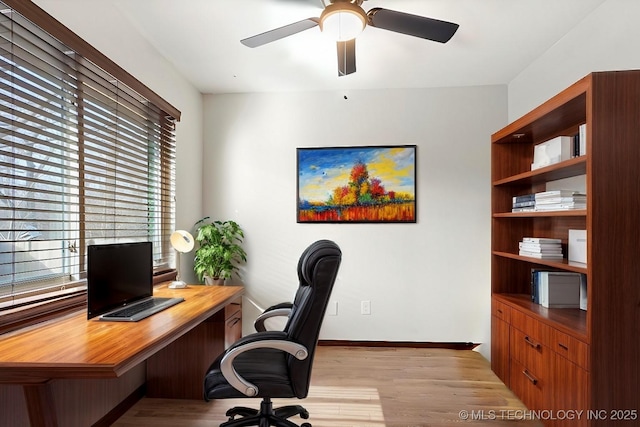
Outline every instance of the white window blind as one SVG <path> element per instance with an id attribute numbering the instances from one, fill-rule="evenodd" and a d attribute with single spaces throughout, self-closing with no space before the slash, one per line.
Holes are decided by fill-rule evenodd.
<path id="1" fill-rule="evenodd" d="M 48 293 L 67 288 L 82 291 L 82 280 L 85 276 L 86 245 L 130 241 L 151 241 L 154 245 L 154 261 L 159 267 L 168 265 L 173 254 L 169 244 L 169 237 L 174 225 L 175 120 L 171 115 L 7 6 L 0 2 L 0 309 L 14 306 L 19 301 L 47 298 Z"/>

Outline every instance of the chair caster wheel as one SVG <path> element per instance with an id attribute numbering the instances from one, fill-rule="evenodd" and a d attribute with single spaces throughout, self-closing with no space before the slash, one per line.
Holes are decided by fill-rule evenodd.
<path id="1" fill-rule="evenodd" d="M 302 419 L 308 419 L 309 417 L 309 412 L 306 410 L 302 411 L 301 410 L 300 414 L 299 414 Z M 311 425 L 307 423 L 303 423 L 306 424 L 308 424 L 308 426 L 300 426 L 303 427 L 311 427 Z"/>
<path id="2" fill-rule="evenodd" d="M 313 426 L 309 423 L 303 423 L 299 426 L 302 427 L 311 427 Z"/>

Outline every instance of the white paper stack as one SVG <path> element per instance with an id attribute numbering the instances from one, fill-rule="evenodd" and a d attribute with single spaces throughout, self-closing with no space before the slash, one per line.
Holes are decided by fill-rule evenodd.
<path id="1" fill-rule="evenodd" d="M 553 190 L 535 194 L 535 211 L 542 211 L 569 210 L 576 209 L 586 209 L 586 194 L 571 190 Z"/>
<path id="2" fill-rule="evenodd" d="M 524 237 L 522 241 L 519 244 L 519 255 L 524 256 L 542 259 L 560 260 L 563 258 L 561 242 L 561 239 L 528 237 Z"/>

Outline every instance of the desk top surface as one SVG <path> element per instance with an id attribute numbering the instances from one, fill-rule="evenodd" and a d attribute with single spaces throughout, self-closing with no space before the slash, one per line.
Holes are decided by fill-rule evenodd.
<path id="1" fill-rule="evenodd" d="M 244 293 L 244 288 L 240 286 L 213 286 L 191 285 L 184 289 L 168 289 L 166 284 L 154 288 L 154 296 L 184 297 L 185 301 L 137 322 L 111 322 L 94 319 L 87 320 L 86 309 L 77 311 L 62 317 L 0 336 L 0 383 L 38 383 L 53 378 L 102 378 L 117 377 L 157 352 L 207 319 Z"/>

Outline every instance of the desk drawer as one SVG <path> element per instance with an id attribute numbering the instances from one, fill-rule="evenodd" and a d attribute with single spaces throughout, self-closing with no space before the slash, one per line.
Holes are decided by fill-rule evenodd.
<path id="1" fill-rule="evenodd" d="M 242 298 L 238 298 L 227 305 L 225 307 L 225 320 L 229 319 L 234 316 L 237 312 L 241 312 L 242 308 Z"/>
<path id="2" fill-rule="evenodd" d="M 511 321 L 511 308 L 507 305 L 499 301 L 492 299 L 492 315 L 508 323 L 512 322 Z"/>
<path id="3" fill-rule="evenodd" d="M 225 308 L 225 348 L 227 348 L 242 337 L 242 297 L 228 304 Z"/>
<path id="4" fill-rule="evenodd" d="M 580 367 L 588 370 L 588 345 L 585 343 L 569 335 L 554 329 L 551 329 L 551 343 L 553 351 L 571 361 Z"/>

